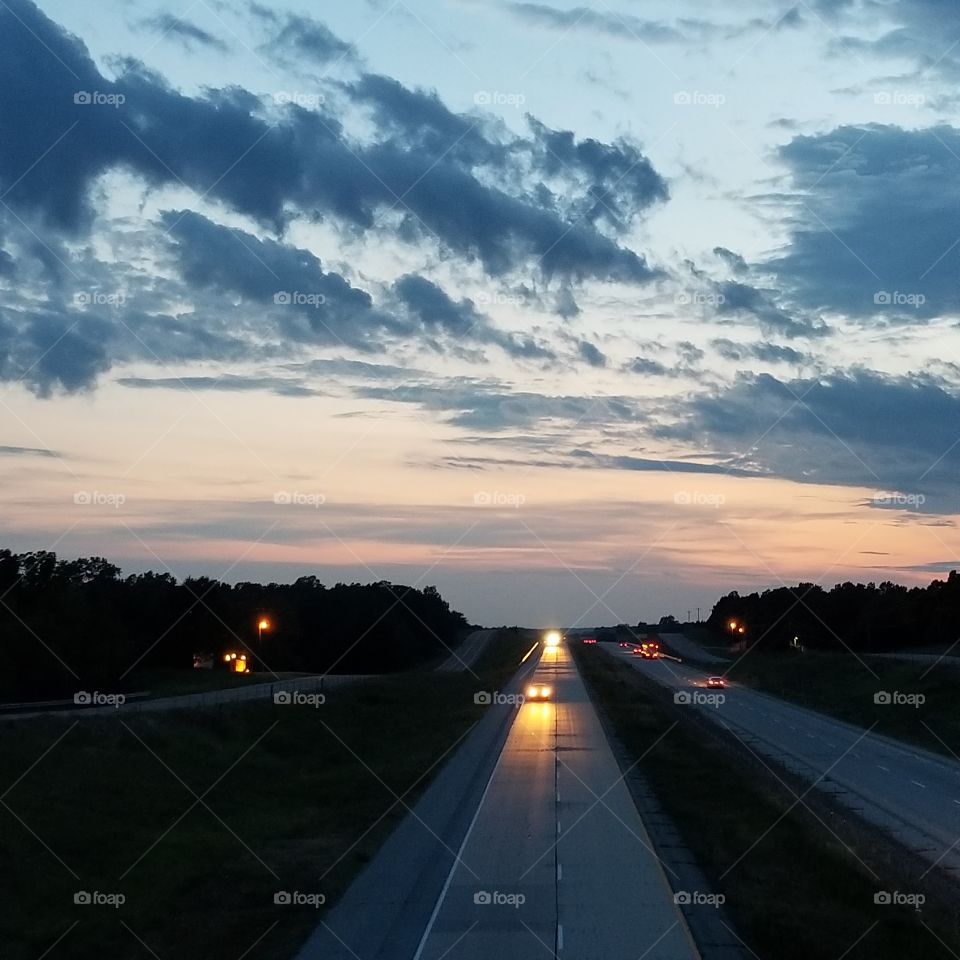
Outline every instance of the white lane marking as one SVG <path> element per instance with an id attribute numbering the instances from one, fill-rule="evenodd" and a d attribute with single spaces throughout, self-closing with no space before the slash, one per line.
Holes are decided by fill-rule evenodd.
<path id="1" fill-rule="evenodd" d="M 422 953 L 448 891 L 457 867 L 461 862 L 462 855 L 473 830 L 502 759 L 506 751 L 507 742 L 504 741 L 499 755 L 482 794 L 476 810 L 454 860 L 420 941 L 413 960 L 420 960 Z M 512 723 L 509 731 L 508 729 L 507 739 L 512 731 Z"/>
<path id="2" fill-rule="evenodd" d="M 919 787 L 926 789 L 926 786 L 918 781 L 912 780 L 911 783 Z"/>
<path id="3" fill-rule="evenodd" d="M 558 924 L 557 929 L 557 944 L 558 950 L 562 950 L 564 946 L 563 939 L 563 928 L 562 924 Z"/>
<path id="4" fill-rule="evenodd" d="M 561 824 L 558 818 L 557 823 L 557 829 L 556 831 L 558 836 L 561 832 Z"/>
<path id="5" fill-rule="evenodd" d="M 557 882 L 562 881 L 562 864 L 558 862 L 557 865 Z"/>

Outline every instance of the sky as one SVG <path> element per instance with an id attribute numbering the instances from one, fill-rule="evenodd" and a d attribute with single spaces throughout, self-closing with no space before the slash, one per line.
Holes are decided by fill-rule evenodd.
<path id="1" fill-rule="evenodd" d="M 387 581 L 435 586 L 474 623 L 579 626 L 706 614 L 720 594 L 805 582 L 876 581 L 923 584 L 959 565 L 960 383 L 960 97 L 960 6 L 940 0 L 745 0 L 741 3 L 523 0 L 363 0 L 295 6 L 267 1 L 0 0 L 0 484 L 5 548 L 107 558 L 124 568 L 239 580 Z"/>

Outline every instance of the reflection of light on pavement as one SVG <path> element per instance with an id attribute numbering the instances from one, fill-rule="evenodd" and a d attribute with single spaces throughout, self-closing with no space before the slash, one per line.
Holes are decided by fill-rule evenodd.
<path id="1" fill-rule="evenodd" d="M 554 706 L 551 703 L 539 702 L 525 704 L 529 716 L 532 721 L 541 722 L 552 719 Z"/>

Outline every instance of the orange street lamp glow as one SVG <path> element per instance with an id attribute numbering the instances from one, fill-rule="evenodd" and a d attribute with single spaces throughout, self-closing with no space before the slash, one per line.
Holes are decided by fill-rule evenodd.
<path id="1" fill-rule="evenodd" d="M 264 618 L 259 621 L 258 627 L 261 631 L 269 628 L 270 625 L 268 620 Z"/>
<path id="2" fill-rule="evenodd" d="M 730 620 L 728 626 L 731 631 L 735 630 L 737 628 L 737 624 L 736 620 Z"/>

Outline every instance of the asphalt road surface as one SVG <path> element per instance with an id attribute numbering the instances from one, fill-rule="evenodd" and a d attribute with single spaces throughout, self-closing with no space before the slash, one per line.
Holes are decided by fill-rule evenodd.
<path id="1" fill-rule="evenodd" d="M 690 709 L 697 709 L 737 736 L 758 753 L 781 763 L 842 803 L 896 836 L 899 841 L 955 876 L 960 867 L 960 763 L 879 735 L 733 683 L 721 692 L 705 688 L 706 671 L 669 662 L 647 660 L 615 647 L 609 651 L 690 702 Z M 715 693 L 722 693 L 722 703 L 710 702 Z M 913 709 L 905 705 L 891 705 L 888 709 Z"/>
<path id="2" fill-rule="evenodd" d="M 531 682 L 554 688 L 550 702 L 525 702 L 520 708 L 498 761 L 413 960 L 525 960 L 542 955 L 591 960 L 677 960 L 699 956 L 616 763 L 589 698 L 566 648 L 545 651 Z"/>

